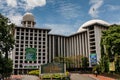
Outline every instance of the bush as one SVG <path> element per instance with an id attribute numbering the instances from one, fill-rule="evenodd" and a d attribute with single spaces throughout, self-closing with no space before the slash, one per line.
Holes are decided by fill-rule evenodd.
<path id="1" fill-rule="evenodd" d="M 27 73 L 30 75 L 34 75 L 39 76 L 39 72 L 41 71 L 38 70 L 33 70 Z"/>

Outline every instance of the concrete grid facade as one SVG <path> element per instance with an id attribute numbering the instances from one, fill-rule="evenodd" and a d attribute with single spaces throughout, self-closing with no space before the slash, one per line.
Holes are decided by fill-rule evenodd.
<path id="1" fill-rule="evenodd" d="M 27 13 L 23 16 L 22 25 L 24 26 L 20 27 L 15 27 L 15 46 L 14 48 L 12 57 L 13 61 L 14 74 L 25 74 L 29 71 L 34 69 L 38 69 L 40 64 L 44 64 L 52 62 L 55 57 L 64 57 L 79 56 L 79 55 L 88 57 L 89 59 L 89 63 L 91 63 L 90 60 L 90 54 L 92 53 L 96 53 L 97 55 L 97 60 L 98 62 L 101 56 L 100 47 L 100 41 L 102 33 L 102 31 L 107 29 L 109 24 L 101 20 L 92 20 L 87 22 L 81 26 L 77 33 L 73 34 L 69 36 L 59 35 L 53 34 L 49 34 L 50 30 L 51 29 L 35 28 L 34 26 L 35 24 L 33 15 L 31 13 Z M 27 47 L 30 48 L 36 48 L 37 50 L 37 57 L 36 61 L 25 61 L 25 50 Z M 79 64 L 75 65 L 77 66 L 73 66 L 73 68 L 79 68 Z M 33 68 L 26 68 L 26 66 L 30 66 Z M 91 67 L 91 64 L 90 65 Z"/>

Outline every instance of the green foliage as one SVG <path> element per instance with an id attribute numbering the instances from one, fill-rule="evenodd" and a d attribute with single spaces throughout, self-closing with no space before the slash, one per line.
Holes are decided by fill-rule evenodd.
<path id="1" fill-rule="evenodd" d="M 39 72 L 40 74 L 39 70 L 33 70 L 27 73 L 30 75 L 34 75 L 39 76 Z"/>
<path id="2" fill-rule="evenodd" d="M 16 26 L 12 23 L 11 23 L 9 19 L 0 14 L 0 51 L 3 53 L 5 53 L 5 57 L 8 58 L 8 52 L 9 52 L 13 49 L 14 41 L 15 41 L 14 38 L 14 26 Z"/>
<path id="3" fill-rule="evenodd" d="M 66 67 L 69 68 L 74 67 L 72 66 L 76 67 L 80 67 L 78 68 L 83 67 L 88 67 L 89 65 L 89 61 L 87 57 L 84 57 L 80 55 L 77 55 L 77 56 L 63 57 L 55 57 L 53 61 L 54 62 L 62 63 L 66 63 Z"/>
<path id="4" fill-rule="evenodd" d="M 88 57 L 82 57 L 82 67 L 87 68 L 89 66 L 89 62 Z"/>
<path id="5" fill-rule="evenodd" d="M 12 74 L 13 66 L 13 61 L 11 59 L 7 59 L 2 56 L 2 54 L 0 54 L 0 75 L 1 73 L 3 77 L 7 77 L 11 75 Z"/>
<path id="6" fill-rule="evenodd" d="M 40 77 L 47 79 L 51 79 L 49 78 L 56 79 L 61 79 L 61 78 L 65 80 L 67 80 L 63 78 L 70 77 L 68 70 L 65 74 L 58 73 L 50 74 L 44 74 Z"/>
<path id="7" fill-rule="evenodd" d="M 104 31 L 103 30 L 103 34 L 101 40 L 101 57 L 102 57 L 100 61 L 99 65 L 101 69 L 101 72 L 109 72 L 109 64 L 108 66 L 109 61 L 114 61 L 115 62 L 115 66 L 116 70 L 114 71 L 119 72 L 120 72 L 120 61 L 118 57 L 120 56 L 120 25 L 113 25 L 109 27 L 108 30 Z"/>

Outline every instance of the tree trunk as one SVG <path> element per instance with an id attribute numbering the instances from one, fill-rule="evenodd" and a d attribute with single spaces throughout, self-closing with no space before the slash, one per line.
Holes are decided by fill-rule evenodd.
<path id="1" fill-rule="evenodd" d="M 5 58 L 8 59 L 8 50 L 6 48 L 5 54 Z"/>

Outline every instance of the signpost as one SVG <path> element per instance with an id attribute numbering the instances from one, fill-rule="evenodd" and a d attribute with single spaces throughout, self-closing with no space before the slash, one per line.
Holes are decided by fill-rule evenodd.
<path id="1" fill-rule="evenodd" d="M 43 80 L 43 78 L 50 78 L 48 79 L 53 80 L 53 78 L 58 78 L 62 78 L 63 74 L 65 76 L 66 69 L 66 65 L 62 63 L 50 63 L 46 64 L 40 65 L 40 74 L 41 80 Z M 54 76 L 55 77 L 53 77 L 53 76 Z"/>
<path id="2" fill-rule="evenodd" d="M 42 65 L 41 66 L 41 72 L 40 70 L 41 74 L 50 73 L 65 73 L 66 69 L 65 70 L 65 65 L 61 63 L 50 63 Z"/>
<path id="3" fill-rule="evenodd" d="M 28 61 L 36 61 L 36 50 L 37 52 L 36 48 L 26 48 L 25 51 L 26 51 L 25 56 L 25 60 Z"/>
<path id="4" fill-rule="evenodd" d="M 90 56 L 90 61 L 92 66 L 95 66 L 97 63 L 97 54 L 95 53 L 91 53 Z"/>

